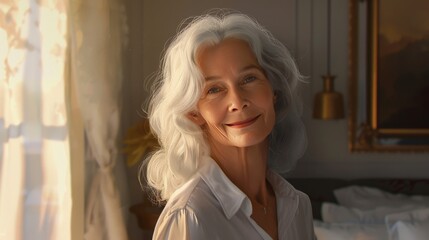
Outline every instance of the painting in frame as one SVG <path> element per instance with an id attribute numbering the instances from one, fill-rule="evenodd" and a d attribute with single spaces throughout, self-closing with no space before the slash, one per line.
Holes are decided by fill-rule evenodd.
<path id="1" fill-rule="evenodd" d="M 350 87 L 349 91 L 350 101 L 350 131 L 349 146 L 351 150 L 420 150 L 429 151 L 429 14 L 429 1 L 419 0 L 404 1 L 398 0 L 350 0 Z"/>

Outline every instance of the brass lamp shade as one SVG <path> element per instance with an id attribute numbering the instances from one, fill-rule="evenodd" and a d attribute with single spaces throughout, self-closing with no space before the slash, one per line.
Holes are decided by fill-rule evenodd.
<path id="1" fill-rule="evenodd" d="M 322 92 L 317 93 L 314 99 L 313 118 L 325 120 L 336 119 L 344 118 L 344 111 L 343 96 L 339 93 L 334 91 L 334 80 L 335 76 L 330 75 L 322 76 L 324 81 L 324 88 Z"/>

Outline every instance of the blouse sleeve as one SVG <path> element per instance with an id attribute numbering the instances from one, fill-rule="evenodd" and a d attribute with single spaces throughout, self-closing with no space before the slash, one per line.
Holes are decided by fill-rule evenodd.
<path id="1" fill-rule="evenodd" d="M 171 239 L 205 239 L 206 237 L 203 230 L 199 224 L 198 218 L 194 212 L 190 209 L 184 208 L 186 209 L 180 209 L 166 214 L 160 218 L 157 224 L 153 235 L 153 239 L 160 239 L 164 240 Z"/>
<path id="2" fill-rule="evenodd" d="M 317 240 L 314 230 L 313 221 L 312 208 L 310 199 L 307 194 L 301 193 L 301 201 L 302 205 L 301 207 L 303 211 L 303 220 L 304 218 L 306 222 L 302 225 L 306 226 L 304 231 L 305 233 L 303 234 L 308 234 L 308 235 L 305 239 Z"/>

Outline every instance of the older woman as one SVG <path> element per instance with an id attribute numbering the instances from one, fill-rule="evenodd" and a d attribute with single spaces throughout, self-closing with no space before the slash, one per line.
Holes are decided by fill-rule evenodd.
<path id="1" fill-rule="evenodd" d="M 195 18 L 173 39 L 166 51 L 156 87 L 149 106 L 149 118 L 152 129 L 162 146 L 146 160 L 146 177 L 149 184 L 157 192 L 158 200 L 166 204 L 154 231 L 153 239 L 314 239 L 310 201 L 305 194 L 295 189 L 276 172 L 286 172 L 292 169 L 296 161 L 302 154 L 306 144 L 305 130 L 300 119 L 300 108 L 295 91 L 301 76 L 288 50 L 264 28 L 246 15 L 236 13 L 210 14 Z"/>

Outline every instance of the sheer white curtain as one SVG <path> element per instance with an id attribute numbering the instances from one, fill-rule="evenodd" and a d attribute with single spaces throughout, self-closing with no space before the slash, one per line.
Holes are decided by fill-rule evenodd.
<path id="1" fill-rule="evenodd" d="M 44 0 L 42 1 L 0 1 L 0 239 L 70 239 L 70 217 L 72 204 L 70 186 L 70 160 L 67 109 L 65 95 L 65 72 L 67 49 L 67 0 Z"/>
<path id="2" fill-rule="evenodd" d="M 82 117 L 88 144 L 86 147 L 91 154 L 89 159 L 97 162 L 98 168 L 91 187 L 85 224 L 85 239 L 93 240 L 102 239 L 127 239 L 121 201 L 118 189 L 118 181 L 113 174 L 118 156 L 119 96 L 121 81 L 121 49 L 123 45 L 124 21 L 124 10 L 116 0 L 1 0 L 0 5 L 0 239 L 14 240 L 29 239 L 33 240 L 58 239 L 64 240 L 71 239 L 72 211 L 74 204 L 71 191 L 72 183 L 71 163 L 77 159 L 71 159 L 70 144 L 70 125 L 74 117 L 69 112 L 71 99 L 69 86 L 74 86 Z"/>
<path id="3" fill-rule="evenodd" d="M 72 78 L 77 90 L 77 97 L 82 113 L 83 122 L 88 143 L 89 153 L 89 158 L 97 163 L 98 167 L 92 181 L 87 202 L 85 225 L 85 239 L 93 240 L 102 239 L 109 239 L 116 240 L 127 239 L 127 235 L 120 193 L 118 187 L 118 182 L 126 180 L 115 178 L 114 169 L 117 165 L 118 151 L 118 137 L 120 114 L 120 98 L 122 75 L 122 48 L 125 43 L 124 37 L 126 33 L 125 16 L 125 10 L 118 0 L 73 0 L 71 11 L 71 28 Z"/>

